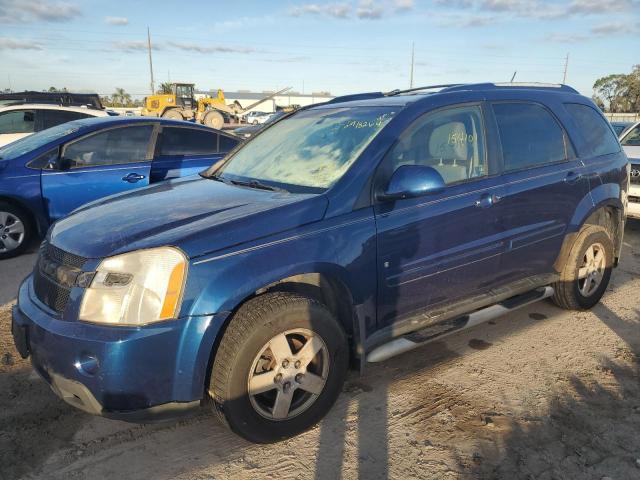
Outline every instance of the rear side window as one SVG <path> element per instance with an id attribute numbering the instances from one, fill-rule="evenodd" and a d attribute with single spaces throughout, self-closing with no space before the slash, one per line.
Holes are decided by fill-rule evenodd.
<path id="1" fill-rule="evenodd" d="M 0 113 L 0 134 L 32 133 L 35 131 L 35 110 L 15 110 L 7 112 Z"/>
<path id="2" fill-rule="evenodd" d="M 171 127 L 164 127 L 162 131 L 158 153 L 161 156 L 207 155 L 217 153 L 218 149 L 218 135 L 217 133 L 199 129 Z"/>
<path id="3" fill-rule="evenodd" d="M 233 149 L 239 142 L 239 140 L 223 135 L 219 135 L 219 153 L 226 153 Z"/>
<path id="4" fill-rule="evenodd" d="M 576 123 L 586 141 L 588 147 L 594 156 L 598 156 L 616 153 L 620 151 L 619 143 L 606 120 L 593 108 L 589 106 L 581 104 L 565 104 L 566 109 Z"/>
<path id="5" fill-rule="evenodd" d="M 640 146 L 640 125 L 637 125 L 625 135 L 621 143 L 624 146 Z"/>
<path id="6" fill-rule="evenodd" d="M 63 153 L 63 160 L 72 168 L 79 168 L 140 162 L 148 160 L 148 148 L 153 126 L 145 125 L 110 129 L 96 134 L 90 135 L 67 145 Z"/>
<path id="7" fill-rule="evenodd" d="M 71 121 L 86 118 L 90 116 L 84 113 L 78 112 L 59 110 L 39 110 L 38 114 L 42 119 L 42 129 L 46 129 Z"/>
<path id="8" fill-rule="evenodd" d="M 562 161 L 568 158 L 564 132 L 550 112 L 540 105 L 525 103 L 495 103 L 493 108 L 498 126 L 504 161 L 504 170 L 510 171 L 539 166 Z"/>

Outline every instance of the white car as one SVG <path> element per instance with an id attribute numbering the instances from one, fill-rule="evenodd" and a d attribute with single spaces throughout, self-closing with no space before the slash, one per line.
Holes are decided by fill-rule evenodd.
<path id="1" fill-rule="evenodd" d="M 63 106 L 48 104 L 23 103 L 11 105 L 0 106 L 0 147 L 26 136 L 57 125 L 81 118 L 110 116 L 108 112 L 96 108 Z"/>
<path id="2" fill-rule="evenodd" d="M 273 114 L 273 112 L 270 113 L 268 112 L 253 111 L 246 114 L 245 119 L 249 124 L 256 125 L 265 123 Z"/>
<path id="3" fill-rule="evenodd" d="M 629 196 L 629 205 L 627 213 L 628 217 L 640 219 L 640 122 L 638 122 L 630 128 L 620 137 L 620 141 L 631 165 L 630 185 Z"/>

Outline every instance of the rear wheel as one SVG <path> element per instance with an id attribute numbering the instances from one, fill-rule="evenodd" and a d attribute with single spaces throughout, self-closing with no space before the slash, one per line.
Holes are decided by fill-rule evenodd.
<path id="1" fill-rule="evenodd" d="M 268 293 L 251 300 L 241 307 L 232 319 L 223 337 L 215 357 L 209 391 L 219 416 L 234 432 L 253 442 L 268 443 L 284 439 L 305 431 L 319 421 L 329 410 L 338 396 L 345 377 L 348 361 L 347 341 L 343 330 L 326 307 L 313 299 L 290 293 Z"/>
<path id="2" fill-rule="evenodd" d="M 597 304 L 603 295 L 608 285 L 612 271 L 614 252 L 613 244 L 607 231 L 601 226 L 588 225 L 579 233 L 569 254 L 560 276 L 560 281 L 553 286 L 555 291 L 552 301 L 562 308 L 573 310 L 587 310 Z"/>
<path id="3" fill-rule="evenodd" d="M 14 257 L 20 255 L 27 247 L 33 232 L 30 220 L 28 216 L 23 210 L 4 202 L 0 202 L 0 259 L 4 259 Z"/>
<path id="4" fill-rule="evenodd" d="M 166 110 L 162 115 L 163 119 L 164 118 L 175 120 L 184 120 L 184 118 L 182 114 L 179 110 L 175 108 L 173 108 Z"/>
<path id="5" fill-rule="evenodd" d="M 217 129 L 221 129 L 224 124 L 224 118 L 222 114 L 214 110 L 209 110 L 205 115 L 203 119 L 203 124 L 211 128 Z"/>

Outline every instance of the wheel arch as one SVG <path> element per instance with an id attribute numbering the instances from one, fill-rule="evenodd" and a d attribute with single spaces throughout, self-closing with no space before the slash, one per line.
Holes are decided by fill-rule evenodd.
<path id="1" fill-rule="evenodd" d="M 617 266 L 621 251 L 625 220 L 624 215 L 624 208 L 619 196 L 601 196 L 606 192 L 600 191 L 600 195 L 592 196 L 591 207 L 580 212 L 580 208 L 572 220 L 569 231 L 565 237 L 564 241 L 554 267 L 559 272 L 562 268 L 577 237 L 582 228 L 586 225 L 594 225 L 601 226 L 609 232 L 614 245 L 614 266 Z"/>
<path id="2" fill-rule="evenodd" d="M 8 204 L 23 211 L 31 224 L 31 226 L 35 228 L 40 235 L 44 234 L 47 227 L 43 220 L 30 208 L 28 204 L 14 197 L 2 194 L 0 194 L 0 201 Z"/>

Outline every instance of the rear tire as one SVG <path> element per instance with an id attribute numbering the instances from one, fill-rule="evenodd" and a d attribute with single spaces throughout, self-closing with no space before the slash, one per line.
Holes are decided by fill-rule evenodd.
<path id="1" fill-rule="evenodd" d="M 598 303 L 606 290 L 611 276 L 614 257 L 614 250 L 613 243 L 606 229 L 600 226 L 588 225 L 580 231 L 570 251 L 560 275 L 560 281 L 554 285 L 554 294 L 551 300 L 559 307 L 570 310 L 588 310 Z"/>
<path id="2" fill-rule="evenodd" d="M 250 441 L 258 443 L 269 443 L 285 439 L 307 430 L 323 418 L 338 397 L 344 381 L 348 364 L 348 348 L 345 333 L 329 310 L 319 302 L 296 293 L 266 293 L 250 300 L 241 307 L 230 321 L 215 355 L 209 388 L 216 413 L 231 430 Z"/>
<path id="3" fill-rule="evenodd" d="M 224 124 L 224 119 L 223 115 L 218 112 L 214 110 L 209 110 L 205 115 L 203 119 L 203 124 L 211 128 L 217 129 L 221 129 Z"/>
<path id="4" fill-rule="evenodd" d="M 175 108 L 172 108 L 167 110 L 162 114 L 163 119 L 164 118 L 165 118 L 173 120 L 184 120 L 184 116 L 182 114 L 179 110 Z"/>
<path id="5" fill-rule="evenodd" d="M 23 253 L 28 246 L 33 235 L 33 226 L 29 215 L 21 209 L 9 203 L 0 201 L 0 260 L 15 257 Z"/>

